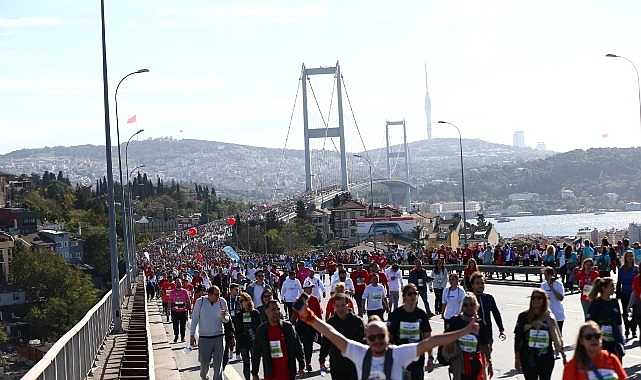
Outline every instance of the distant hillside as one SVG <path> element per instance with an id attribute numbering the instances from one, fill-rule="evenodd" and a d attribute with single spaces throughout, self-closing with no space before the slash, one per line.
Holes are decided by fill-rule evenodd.
<path id="1" fill-rule="evenodd" d="M 466 194 L 467 199 L 484 200 L 506 200 L 511 193 L 525 192 L 540 193 L 542 200 L 561 200 L 560 190 L 564 188 L 573 191 L 577 199 L 587 203 L 593 198 L 600 198 L 607 193 L 617 193 L 620 202 L 641 200 L 641 148 L 595 148 L 586 150 L 576 150 L 551 156 L 546 158 L 521 162 L 507 163 L 501 162 L 482 167 L 471 168 L 465 172 Z M 420 190 L 430 194 L 430 199 L 437 199 L 460 190 L 456 187 L 438 182 L 431 182 Z M 574 202 L 567 199 L 568 203 Z"/>
<path id="2" fill-rule="evenodd" d="M 261 202 L 272 199 L 275 190 L 277 198 L 304 191 L 304 150 L 286 150 L 198 140 L 178 140 L 170 138 L 130 141 L 128 152 L 129 171 L 140 165 L 146 165 L 141 171 L 147 172 L 149 178 L 172 178 L 187 184 L 194 183 L 205 184 L 215 187 L 218 194 L 224 197 L 235 197 L 254 202 Z M 0 171 L 15 174 L 41 174 L 46 170 L 55 173 L 61 171 L 74 183 L 93 184 L 106 174 L 105 153 L 103 146 L 84 145 L 69 147 L 47 147 L 39 149 L 23 149 L 0 156 Z M 423 184 L 434 179 L 457 173 L 459 162 L 459 139 L 435 139 L 415 142 L 408 144 L 410 167 L 410 183 Z M 490 143 L 480 140 L 463 140 L 466 170 L 501 163 L 523 162 L 548 156 L 552 153 L 538 152 L 528 148 L 518 149 L 504 145 Z M 329 151 L 323 152 L 313 151 L 312 155 L 313 173 L 322 173 L 313 187 L 339 184 L 338 153 Z M 367 180 L 368 168 L 363 161 L 348 153 L 348 169 L 350 180 Z M 368 152 L 373 163 L 375 178 L 387 178 L 387 166 L 384 148 Z M 394 178 L 404 178 L 404 166 L 402 160 L 395 160 L 390 164 Z M 116 181 L 118 176 L 117 148 L 112 150 Z M 125 152 L 124 145 L 121 149 L 124 170 Z M 400 147 L 394 147 L 392 151 L 398 151 Z"/>

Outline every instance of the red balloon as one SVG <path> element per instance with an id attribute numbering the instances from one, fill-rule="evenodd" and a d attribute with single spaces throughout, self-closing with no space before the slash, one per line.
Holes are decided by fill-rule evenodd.
<path id="1" fill-rule="evenodd" d="M 191 228 L 189 228 L 188 232 L 190 236 L 194 237 L 197 233 L 197 229 L 193 227 Z"/>
<path id="2" fill-rule="evenodd" d="M 196 259 L 200 259 L 202 258 L 202 254 L 200 253 L 196 253 L 195 256 Z"/>
<path id="3" fill-rule="evenodd" d="M 229 226 L 234 226 L 236 221 L 235 222 L 235 218 L 231 217 L 229 217 L 227 221 Z"/>

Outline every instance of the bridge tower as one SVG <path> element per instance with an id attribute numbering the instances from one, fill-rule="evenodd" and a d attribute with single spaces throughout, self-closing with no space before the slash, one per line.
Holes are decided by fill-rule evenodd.
<path id="1" fill-rule="evenodd" d="M 406 129 L 405 120 L 400 121 L 386 121 L 386 146 L 387 178 L 391 182 L 387 183 L 388 189 L 388 202 L 398 205 L 403 205 L 407 207 L 407 211 L 411 212 L 411 200 L 410 196 L 411 192 L 411 186 L 409 180 L 409 160 Z M 392 151 L 392 147 L 390 145 L 390 126 L 402 126 L 403 138 L 402 150 Z M 393 172 L 391 160 L 394 159 L 395 164 L 399 158 L 404 158 L 404 178 L 401 180 L 405 183 L 392 181 Z"/>
<path id="2" fill-rule="evenodd" d="M 311 191 L 312 185 L 310 139 L 319 138 L 338 137 L 340 146 L 341 186 L 344 190 L 348 190 L 347 164 L 345 146 L 345 138 L 343 118 L 342 95 L 342 89 L 339 63 L 338 60 L 335 67 L 307 68 L 303 63 L 301 76 L 302 84 L 303 113 L 305 148 L 305 171 L 306 191 Z M 338 127 L 330 128 L 309 128 L 307 102 L 307 81 L 311 75 L 324 75 L 330 74 L 335 76 L 336 86 L 338 117 Z"/>

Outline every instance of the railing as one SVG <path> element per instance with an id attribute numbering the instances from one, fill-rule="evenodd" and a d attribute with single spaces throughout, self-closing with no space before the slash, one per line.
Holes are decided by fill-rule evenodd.
<path id="1" fill-rule="evenodd" d="M 102 299 L 102 300 L 86 313 L 85 317 L 55 343 L 38 363 L 28 371 L 22 379 L 29 380 L 34 379 L 51 380 L 84 379 L 88 375 L 97 356 L 97 352 L 102 345 L 106 336 L 110 332 L 113 321 L 112 294 L 110 290 Z M 124 276 L 119 282 L 121 302 L 126 293 L 126 282 Z"/>

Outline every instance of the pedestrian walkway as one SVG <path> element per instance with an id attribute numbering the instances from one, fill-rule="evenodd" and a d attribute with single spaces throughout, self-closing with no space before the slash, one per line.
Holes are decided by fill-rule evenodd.
<path id="1" fill-rule="evenodd" d="M 127 332 L 134 302 L 134 297 L 136 293 L 135 285 L 131 296 L 125 296 L 121 305 L 122 325 L 122 332 L 118 333 L 111 333 L 106 337 L 102 347 L 99 351 L 93 369 L 87 377 L 88 380 L 99 380 L 118 379 L 120 366 L 125 349 L 128 337 Z"/>

